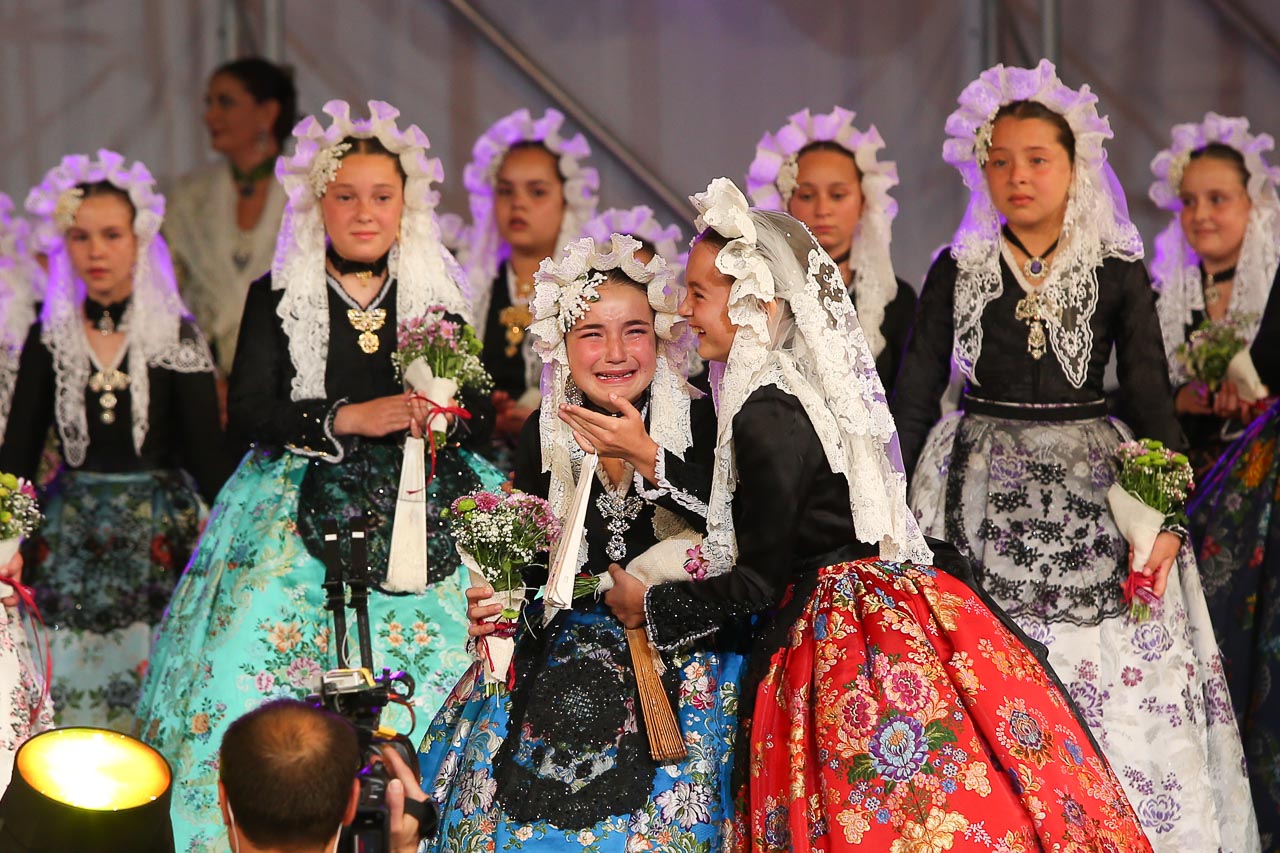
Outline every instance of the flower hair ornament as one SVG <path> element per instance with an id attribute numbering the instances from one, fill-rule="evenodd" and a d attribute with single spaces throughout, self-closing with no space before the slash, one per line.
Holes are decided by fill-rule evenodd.
<path id="1" fill-rule="evenodd" d="M 1246 187 L 1251 204 L 1226 318 L 1252 343 L 1258 331 L 1280 260 L 1280 201 L 1277 194 L 1280 168 L 1269 164 L 1264 156 L 1274 148 L 1274 138 L 1267 133 L 1251 134 L 1247 118 L 1225 117 L 1210 111 L 1201 122 L 1173 126 L 1171 146 L 1155 156 L 1150 167 L 1156 179 L 1148 192 L 1153 202 L 1174 215 L 1156 239 L 1152 273 L 1154 286 L 1160 294 L 1157 307 L 1174 384 L 1182 384 L 1189 378 L 1181 361 L 1173 356 L 1196 312 L 1206 309 L 1199 259 L 1185 237 L 1178 213 L 1181 209 L 1180 190 L 1182 175 L 1193 153 L 1217 142 L 1241 153 L 1248 176 Z"/>
<path id="2" fill-rule="evenodd" d="M 966 87 L 958 99 L 959 107 L 947 119 L 943 158 L 959 171 L 971 194 L 965 216 L 955 235 L 950 251 L 959 268 L 955 289 L 953 357 L 965 376 L 976 384 L 975 368 L 982 349 L 982 316 L 986 306 L 1003 292 L 1000 262 L 1003 253 L 1015 276 L 1021 275 L 1001 237 L 1001 218 L 991 198 L 984 172 L 996 115 L 1001 107 L 1016 101 L 1035 101 L 1064 117 L 1076 140 L 1073 173 L 1060 244 L 1039 292 L 1042 300 L 1053 307 L 1043 321 L 1047 327 L 1047 343 L 1073 387 L 1083 387 L 1092 348 L 1091 319 L 1098 301 L 1097 268 L 1107 256 L 1136 261 L 1143 256 L 1141 237 L 1129 219 L 1124 194 L 1107 162 L 1103 142 L 1113 136 L 1108 120 L 1097 113 L 1097 98 L 1086 85 L 1075 91 L 1062 83 L 1053 64 L 1043 59 L 1034 70 L 996 65 Z"/>
<path id="3" fill-rule="evenodd" d="M 0 193 L 0 435 L 3 435 L 15 388 L 20 356 L 31 325 L 34 321 L 36 304 L 43 299 L 45 275 L 34 257 L 29 223 L 20 215 L 15 215 L 13 202 L 7 194 Z"/>
<path id="4" fill-rule="evenodd" d="M 711 575 L 728 571 L 737 559 L 731 504 L 736 475 L 733 459 L 733 419 L 754 391 L 770 384 L 798 398 L 818 435 L 832 470 L 845 476 L 850 486 L 850 510 L 859 539 L 879 546 L 882 559 L 930 563 L 933 557 L 906 502 L 907 488 L 896 432 L 874 361 L 838 267 L 803 224 L 784 213 L 749 208 L 745 197 L 728 178 L 717 178 L 705 192 L 690 198 L 700 215 L 695 225 L 701 232 L 709 228 L 728 241 L 715 258 L 715 267 L 732 280 L 728 301 L 728 318 L 738 329 L 718 387 L 718 434 L 704 553 Z M 770 314 L 766 307 L 772 301 L 779 306 Z"/>
<path id="5" fill-rule="evenodd" d="M 654 328 L 657 338 L 657 362 L 648 397 L 648 427 L 651 438 L 664 450 L 682 458 L 692 441 L 689 404 L 693 392 L 681 367 L 688 362 L 686 324 L 678 312 L 680 298 L 669 267 L 660 255 L 644 264 L 634 256 L 642 245 L 631 235 L 615 234 L 599 244 L 588 236 L 568 245 L 560 259 L 544 259 L 535 277 L 535 291 L 531 305 L 534 320 L 529 329 L 534 349 L 543 363 L 540 417 L 543 470 L 552 474 L 548 500 L 557 518 L 566 518 L 574 490 L 576 462 L 583 457 L 569 426 L 559 419 L 559 405 L 568 401 L 573 389 L 564 337 L 599 298 L 598 288 L 606 282 L 609 273 L 616 269 L 646 288 L 650 307 L 655 311 Z M 635 474 L 637 492 L 649 496 L 642 479 Z M 586 558 L 585 546 L 579 555 L 580 565 Z"/>
<path id="6" fill-rule="evenodd" d="M 55 415 L 66 461 L 76 467 L 83 464 L 89 440 L 84 399 L 85 389 L 90 382 L 91 354 L 84 335 L 82 306 L 87 289 L 74 271 L 65 245 L 65 230 L 74 225 L 75 214 L 83 200 L 82 185 L 106 182 L 125 192 L 134 208 L 133 229 L 137 245 L 133 273 L 133 290 L 121 325 L 128 336 L 124 367 L 131 399 L 132 435 L 135 449 L 140 453 L 149 428 L 149 365 L 181 372 L 213 371 L 212 356 L 180 299 L 167 245 L 159 232 L 165 210 L 165 198 L 156 192 L 153 178 L 142 162 L 127 163 L 122 154 L 101 149 L 95 159 L 81 154 L 65 156 L 28 195 L 25 209 L 37 218 L 36 239 L 50 260 L 42 317 L 42 341 L 52 355 L 55 371 Z"/>
<path id="7" fill-rule="evenodd" d="M 884 142 L 874 124 L 864 132 L 854 126 L 855 113 L 836 106 L 829 114 L 812 114 L 808 109 L 792 114 L 787 124 L 774 133 L 765 133 L 758 145 L 747 175 L 747 192 L 757 208 L 768 210 L 786 211 L 797 185 L 799 152 L 814 142 L 832 142 L 850 153 L 860 173 L 863 209 L 852 240 L 848 261 L 853 274 L 851 287 L 856 297 L 860 322 L 873 353 L 877 357 L 887 345 L 881 331 L 886 307 L 897 296 L 897 281 L 890 256 L 891 224 L 899 207 L 888 192 L 899 183 L 895 162 L 877 160 Z"/>
<path id="8" fill-rule="evenodd" d="M 476 140 L 470 162 L 464 170 L 464 184 L 468 193 L 472 220 L 465 233 L 465 247 L 462 253 L 474 295 L 473 308 L 479 334 L 483 337 L 493 284 L 501 264 L 510 253 L 499 235 L 494 210 L 497 174 L 511 146 L 524 142 L 540 142 L 556 159 L 563 186 L 565 208 L 555 247 L 556 251 L 582 236 L 584 224 L 594 216 L 598 202 L 599 175 L 595 168 L 583 164 L 591 154 L 590 146 L 581 132 L 565 139 L 560 135 L 565 116 L 555 109 L 548 109 L 539 119 L 534 119 L 528 109 L 519 109 L 494 123 Z M 525 346 L 526 360 L 535 371 L 536 363 Z"/>
<path id="9" fill-rule="evenodd" d="M 293 130 L 296 146 L 292 155 L 278 159 L 275 173 L 288 197 L 272 265 L 272 289 L 285 291 L 278 310 L 289 344 L 289 351 L 295 371 L 290 394 L 294 401 L 323 398 L 329 336 L 328 287 L 325 268 L 326 239 L 320 202 L 352 146 L 345 139 L 375 138 L 397 158 L 406 176 L 399 235 L 388 257 L 388 275 L 396 280 L 396 313 L 401 320 L 424 315 L 435 304 L 470 319 L 465 276 L 443 245 L 435 212 L 440 197 L 433 185 L 444 178 L 440 161 L 427 155 L 431 142 L 415 124 L 400 130 L 396 121 L 400 111 L 383 101 L 368 101 L 369 118 L 352 118 L 350 104 L 334 99 L 322 108 L 332 121 L 326 128 L 313 116 L 305 117 Z"/>

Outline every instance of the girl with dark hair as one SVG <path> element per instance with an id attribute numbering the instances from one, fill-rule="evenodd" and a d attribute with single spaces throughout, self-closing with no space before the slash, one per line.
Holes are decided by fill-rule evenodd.
<path id="1" fill-rule="evenodd" d="M 1154 299 L 1143 264 L 1141 238 L 1128 219 L 1123 193 L 1106 163 L 1103 142 L 1112 135 L 1087 86 L 1076 91 L 1064 86 L 1047 60 L 1034 69 L 994 67 L 965 89 L 948 123 L 944 158 L 960 170 L 971 193 L 968 211 L 949 251 L 939 256 L 928 275 L 893 405 L 911 484 L 911 503 L 926 533 L 949 539 L 972 561 L 979 582 L 1030 636 L 1048 645 L 1050 660 L 1101 744 L 1157 850 L 1258 850 L 1256 822 L 1247 795 L 1239 738 L 1190 547 L 1182 547 L 1186 532 L 1167 521 L 1145 560 L 1135 560 L 1106 497 L 1117 476 L 1116 448 L 1129 436 L 1127 427 L 1108 418 L 1101 382 L 1112 351 L 1117 355 L 1121 392 L 1139 433 L 1175 449 L 1186 447 L 1174 411 Z M 1121 588 L 1149 581 L 1161 602 L 1148 622 L 1132 618 Z M 961 411 L 939 421 L 939 403 L 954 359 L 967 379 Z"/>
<path id="2" fill-rule="evenodd" d="M 172 191 L 165 231 L 171 245 L 182 293 L 210 342 L 223 378 L 230 374 L 248 285 L 270 268 L 273 247 L 285 204 L 285 195 L 273 177 L 276 159 L 281 153 L 296 119 L 297 97 L 291 71 L 260 58 L 246 58 L 223 64 L 210 76 L 205 99 L 204 120 L 213 149 L 223 161 L 200 169 L 181 179 Z"/>
<path id="3" fill-rule="evenodd" d="M 761 139 L 747 177 L 748 194 L 760 209 L 784 210 L 804 223 L 837 263 L 863 327 L 886 393 L 891 395 L 914 318 L 917 297 L 910 285 L 895 276 L 890 252 L 891 226 L 899 205 L 888 193 L 898 182 L 896 163 L 877 159 L 885 145 L 874 125 L 864 132 L 853 126 L 855 113 L 836 106 L 830 114 L 811 115 L 807 109 L 792 115 L 787 125 Z"/>
<path id="4" fill-rule="evenodd" d="M 36 587 L 38 605 L 49 628 L 55 676 L 52 686 L 60 724 L 104 726 L 130 733 L 151 638 L 183 566 L 195 547 L 201 522 L 232 466 L 218 422 L 213 363 L 207 345 L 181 302 L 160 227 L 165 205 L 145 167 L 107 150 L 96 157 L 69 155 L 29 195 L 26 208 L 38 217 L 50 255 L 46 297 L 39 321 L 32 326 L 23 349 L 10 417 L 0 447 L 0 469 L 32 480 L 52 424 L 64 463 L 41 498 L 46 521 L 26 545 L 27 582 Z"/>
<path id="5" fill-rule="evenodd" d="M 372 588 L 367 599 L 375 669 L 405 670 L 416 679 L 418 711 L 431 713 L 470 661 L 465 651 L 464 580 L 452 537 L 440 510 L 462 494 L 499 485 L 504 478 L 462 446 L 461 420 L 448 440 L 435 445 L 425 492 L 405 499 L 426 503 L 413 526 L 397 508 L 397 483 L 407 461 L 405 436 L 420 435 L 429 415 L 425 402 L 407 391 L 393 364 L 399 324 L 442 311 L 460 329 L 469 310 L 460 287 L 464 274 L 440 243 L 435 206 L 442 169 L 418 126 L 399 127 L 394 106 L 370 101 L 370 117 L 353 117 L 346 102 L 326 103 L 329 127 L 310 117 L 297 126 L 295 153 L 280 160 L 277 173 L 289 200 L 271 272 L 250 287 L 229 395 L 230 430 L 252 446 L 222 493 L 159 630 L 139 712 L 141 735 L 166 755 L 176 769 L 173 814 L 179 850 L 206 849 L 220 841 L 215 785 L 216 744 L 226 723 L 266 698 L 307 695 L 318 673 L 336 666 L 335 649 L 354 640 L 333 635 L 325 608 L 323 523 L 332 518 L 344 528 L 342 556 L 351 565 L 345 520 L 360 514 L 366 521 L 365 541 Z M 472 438 L 486 439 L 482 398 L 466 401 Z M 392 561 L 393 526 L 410 551 L 416 559 Z M 404 709 L 392 708 L 383 719 L 390 726 L 407 727 Z"/>

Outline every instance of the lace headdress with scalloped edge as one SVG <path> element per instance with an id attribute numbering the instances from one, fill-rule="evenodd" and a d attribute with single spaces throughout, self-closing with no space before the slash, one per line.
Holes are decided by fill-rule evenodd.
<path id="1" fill-rule="evenodd" d="M 967 86 L 958 99 L 959 108 L 947 118 L 943 158 L 960 172 L 971 194 L 965 216 L 955 235 L 950 251 L 960 270 L 955 286 L 953 358 L 967 378 L 976 383 L 975 369 L 982 350 L 982 315 L 987 305 L 1001 295 L 1001 218 L 991 198 L 984 171 L 995 115 L 1002 106 L 1016 101 L 1033 100 L 1063 116 L 1075 137 L 1075 154 L 1061 241 L 1040 293 L 1062 311 L 1046 319 L 1050 348 L 1073 387 L 1080 388 L 1086 380 L 1093 341 L 1091 321 L 1098 299 L 1097 268 L 1107 256 L 1133 260 L 1143 257 L 1142 239 L 1129 218 L 1123 191 L 1106 161 L 1104 141 L 1113 136 L 1108 120 L 1097 113 L 1097 99 L 1086 84 L 1076 91 L 1064 85 L 1049 60 L 1042 60 L 1034 70 L 996 65 Z"/>
<path id="2" fill-rule="evenodd" d="M 853 157 L 861 177 L 863 209 L 853 236 L 849 260 L 860 321 L 873 355 L 879 356 L 886 344 L 881 328 L 887 305 L 897 296 L 897 282 L 891 259 L 891 226 L 899 207 L 888 192 L 899 183 L 896 163 L 877 159 L 885 144 L 874 124 L 863 132 L 853 125 L 856 113 L 837 106 L 828 114 L 813 114 L 807 109 L 794 113 L 786 124 L 774 133 L 766 132 L 757 145 L 755 158 L 749 167 L 746 181 L 747 193 L 757 208 L 786 212 L 797 183 L 799 152 L 814 142 L 832 142 L 847 150 Z"/>
<path id="3" fill-rule="evenodd" d="M 895 426 L 874 361 L 838 267 L 803 224 L 784 213 L 749 208 L 745 197 L 729 178 L 717 178 L 706 191 L 691 198 L 700 215 L 696 224 L 700 232 L 709 228 L 728 241 L 715 258 L 715 267 L 732 280 L 727 317 L 737 330 L 719 385 L 717 444 L 704 553 L 713 574 L 730 570 L 738 557 L 731 503 L 737 478 L 733 457 L 733 419 L 752 392 L 770 384 L 798 398 L 820 439 L 831 468 L 848 480 L 851 512 L 858 540 L 878 545 L 882 559 L 930 564 L 933 556 L 906 502 L 907 488 Z M 772 320 L 765 305 L 779 303 Z"/>
<path id="4" fill-rule="evenodd" d="M 1226 318 L 1239 328 L 1251 344 L 1257 334 L 1280 260 L 1280 198 L 1277 193 L 1280 168 L 1269 164 L 1264 155 L 1275 148 L 1272 135 L 1250 133 L 1248 118 L 1226 117 L 1210 111 L 1201 122 L 1173 126 L 1170 147 L 1161 151 L 1152 161 L 1151 170 L 1156 179 L 1148 192 L 1154 203 L 1173 214 L 1171 220 L 1156 238 L 1152 272 L 1154 286 L 1160 294 L 1157 307 L 1173 382 L 1181 385 L 1189 378 L 1182 363 L 1174 356 L 1195 311 L 1205 310 L 1199 259 L 1185 237 L 1179 218 L 1181 178 L 1192 154 L 1213 142 L 1228 146 L 1241 153 L 1248 175 L 1247 190 L 1251 204 Z"/>
<path id="5" fill-rule="evenodd" d="M 66 461 L 75 468 L 83 464 L 89 441 L 84 396 L 92 365 L 83 325 L 84 283 L 75 273 L 66 248 L 65 233 L 73 224 L 84 193 L 77 186 L 105 181 L 126 192 L 135 210 L 133 229 L 137 244 L 131 300 L 125 318 L 128 334 L 126 372 L 130 378 L 132 437 L 136 452 L 141 452 L 149 427 L 149 365 L 181 372 L 213 371 L 213 362 L 207 345 L 199 333 L 185 338 L 181 333 L 182 321 L 190 316 L 180 298 L 167 245 L 159 232 L 164 212 L 165 198 L 156 192 L 153 178 L 142 162 L 127 163 L 122 154 L 99 149 L 96 160 L 81 154 L 65 156 L 28 195 L 25 208 L 38 219 L 35 239 L 48 254 L 49 266 L 44 304 L 41 316 L 41 340 L 51 353 L 55 371 L 55 416 Z"/>
<path id="6" fill-rule="evenodd" d="M 322 109 L 332 119 L 327 129 L 313 116 L 305 117 L 294 129 L 295 153 L 278 159 L 275 173 L 288 197 L 272 265 L 272 288 L 285 291 L 278 308 L 295 372 L 290 394 L 293 401 L 324 398 L 329 335 L 328 288 L 325 269 L 326 238 L 320 202 L 349 147 L 346 138 L 375 138 L 398 159 L 406 175 L 399 233 L 388 258 L 388 274 L 396 280 L 396 317 L 403 319 L 424 315 L 429 307 L 437 304 L 471 321 L 466 276 L 443 244 L 435 211 L 440 197 L 433 184 L 444 179 L 440 159 L 428 157 L 429 139 L 415 124 L 401 130 L 395 122 L 400 112 L 387 102 L 368 101 L 369 118 L 352 118 L 350 104 L 332 99 Z"/>

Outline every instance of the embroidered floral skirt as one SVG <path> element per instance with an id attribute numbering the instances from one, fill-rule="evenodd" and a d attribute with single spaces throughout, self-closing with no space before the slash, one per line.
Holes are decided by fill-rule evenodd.
<path id="1" fill-rule="evenodd" d="M 226 850 L 226 835 L 217 804 L 217 755 L 223 732 L 231 721 L 267 700 L 283 696 L 301 698 L 311 691 L 315 675 L 336 665 L 331 614 L 324 609 L 323 564 L 308 552 L 296 523 L 300 488 L 310 463 L 304 458 L 288 454 L 277 458 L 251 450 L 221 492 L 199 546 L 179 584 L 156 638 L 138 712 L 141 736 L 169 759 L 175 774 L 172 814 L 177 850 Z M 393 596 L 371 591 L 369 609 L 375 668 L 405 669 L 417 682 L 415 701 L 419 720 L 433 713 L 470 660 L 466 650 L 464 576 L 456 571 L 418 596 Z M 487 488 L 497 488 L 501 479 L 492 468 L 466 455 Z M 345 640 L 351 662 L 359 663 L 354 617 L 349 614 L 350 635 Z M 408 732 L 407 715 L 396 716 L 394 707 L 384 715 L 384 723 Z M 380 474 L 393 491 L 400 471 L 390 468 Z M 454 498 L 428 491 L 428 504 Z"/>
<path id="2" fill-rule="evenodd" d="M 626 643 L 621 627 L 603 605 L 590 611 L 562 614 L 538 659 L 517 664 L 517 678 L 538 679 L 538 684 L 517 683 L 516 692 L 532 688 L 528 701 L 486 696 L 477 665 L 466 673 L 431 726 L 421 748 L 423 785 L 441 807 L 441 827 L 431 849 L 461 853 L 468 851 L 673 851 L 710 853 L 722 849 L 732 811 L 730 781 L 743 657 L 735 652 L 701 650 L 667 657 L 666 681 L 674 687 L 674 709 L 689 750 L 685 760 L 657 766 L 649 756 L 646 736 L 636 714 L 634 677 L 623 659 Z M 538 813 L 543 807 L 566 818 L 554 823 Z M 519 733 L 511 733 L 513 707 L 518 721 Z M 615 681 L 625 688 L 626 698 L 612 688 Z"/>
<path id="3" fill-rule="evenodd" d="M 1234 709 L 1242 730 L 1249 775 L 1264 848 L 1271 851 L 1280 846 L 1280 462 L 1276 453 L 1280 430 L 1280 404 L 1257 418 L 1200 488 L 1191 511 L 1192 540 L 1198 544 L 1200 572 L 1223 660 Z"/>
<path id="4" fill-rule="evenodd" d="M 1113 449 L 1127 437 L 1121 425 L 1103 418 L 1051 423 L 957 413 L 939 423 L 931 434 L 912 482 L 911 503 L 926 533 L 950 540 L 973 561 L 978 581 L 1030 636 L 1048 646 L 1049 658 L 1120 779 L 1155 849 L 1161 853 L 1191 850 L 1258 851 L 1257 825 L 1248 796 L 1240 740 L 1191 549 L 1185 547 L 1173 569 L 1158 616 L 1145 623 L 1130 622 L 1119 590 L 1128 570 L 1127 548 L 1112 519 L 1104 494 L 1114 479 Z"/>
<path id="5" fill-rule="evenodd" d="M 53 663 L 52 692 L 58 725 L 101 726 L 132 734 L 141 681 L 147 664 L 152 631 L 158 625 L 183 566 L 194 549 L 204 508 L 190 478 L 180 472 L 100 473 L 63 468 L 45 491 L 42 506 L 46 518 L 37 534 L 24 544 L 24 581 L 36 590 L 36 600 L 46 624 Z"/>
<path id="6" fill-rule="evenodd" d="M 6 788 L 9 781 L 16 751 L 27 738 L 53 726 L 53 707 L 45 693 L 42 671 L 45 661 L 34 662 L 18 608 L 0 606 L 0 793 Z"/>

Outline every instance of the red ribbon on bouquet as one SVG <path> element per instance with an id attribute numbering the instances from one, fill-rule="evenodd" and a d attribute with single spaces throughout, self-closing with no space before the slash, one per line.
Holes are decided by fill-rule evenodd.
<path id="1" fill-rule="evenodd" d="M 481 647 L 489 669 L 493 669 L 493 659 L 489 649 L 488 640 L 492 638 L 499 639 L 513 639 L 519 629 L 517 620 L 500 620 L 494 623 L 494 631 L 479 638 L 478 642 Z M 515 685 L 514 658 L 509 667 L 506 686 L 508 690 L 513 690 Z"/>
<path id="2" fill-rule="evenodd" d="M 429 428 L 430 421 L 437 415 L 452 415 L 463 420 L 468 420 L 472 417 L 470 412 L 461 406 L 445 406 L 435 402 L 415 391 L 411 398 L 428 403 L 427 419 L 428 425 L 427 429 L 431 463 L 430 470 L 424 486 L 423 491 L 430 485 L 434 478 L 436 470 L 437 449 L 435 439 L 435 431 Z"/>
<path id="3" fill-rule="evenodd" d="M 1153 590 L 1156 575 L 1144 575 L 1137 571 L 1130 571 L 1126 580 L 1122 585 L 1122 593 L 1124 601 L 1130 608 L 1130 617 L 1136 621 L 1145 621 L 1151 617 L 1152 605 L 1160 603 L 1160 597 L 1155 594 Z"/>
<path id="4" fill-rule="evenodd" d="M 43 648 L 44 680 L 40 699 L 32 710 L 30 725 L 33 729 L 40 713 L 50 695 L 52 676 L 52 660 L 46 625 L 35 600 L 35 592 L 33 588 L 10 579 L 0 579 L 11 586 L 24 609 L 30 612 L 34 619 L 39 625 L 39 629 L 32 632 L 37 644 L 37 655 Z"/>

